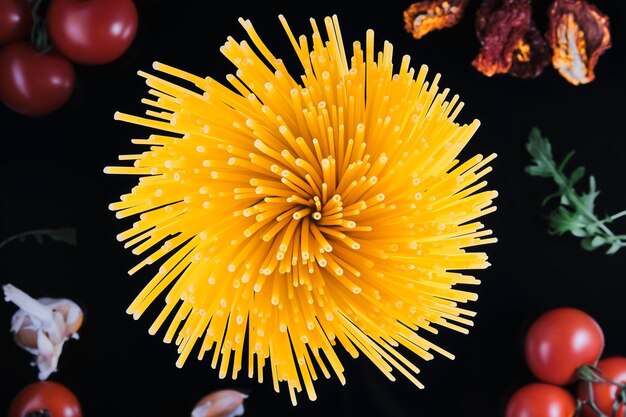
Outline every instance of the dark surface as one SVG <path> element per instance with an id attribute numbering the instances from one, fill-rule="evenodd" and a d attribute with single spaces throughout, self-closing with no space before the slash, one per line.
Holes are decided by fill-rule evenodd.
<path id="1" fill-rule="evenodd" d="M 575 148 L 574 165 L 584 165 L 596 178 L 601 193 L 597 201 L 598 212 L 607 214 L 625 209 L 624 174 L 626 139 L 623 126 L 626 6 L 618 0 L 599 0 L 594 3 L 611 18 L 613 45 L 599 60 L 595 82 L 575 88 L 550 67 L 534 81 L 505 76 L 485 77 L 470 66 L 479 46 L 473 30 L 477 1 L 471 1 L 463 20 L 455 27 L 415 40 L 403 29 L 402 12 L 410 2 L 377 2 L 348 7 L 336 2 L 225 2 L 218 7 L 207 1 L 138 1 L 140 24 L 137 38 L 125 55 L 113 63 L 97 67 L 77 66 L 77 87 L 69 103 L 56 113 L 40 118 L 23 117 L 0 105 L 0 240 L 26 230 L 74 226 L 78 233 L 78 246 L 30 240 L 0 248 L 1 283 L 11 282 L 34 296 L 63 296 L 81 303 L 87 316 L 78 341 L 67 341 L 54 381 L 65 383 L 82 400 L 85 416 L 188 416 L 197 399 L 218 388 L 235 388 L 249 392 L 245 416 L 429 416 L 501 417 L 509 393 L 532 379 L 523 361 L 521 346 L 525 329 L 537 314 L 560 305 L 585 309 L 603 326 L 606 338 L 605 355 L 626 355 L 623 302 L 626 291 L 626 248 L 612 256 L 581 250 L 575 237 L 548 235 L 540 203 L 554 189 L 550 180 L 530 177 L 523 172 L 530 159 L 524 148 L 530 128 L 537 125 L 551 140 L 557 157 Z M 318 401 L 312 402 L 300 394 L 298 407 L 292 407 L 285 387 L 276 395 L 270 382 L 261 385 L 243 375 L 237 381 L 219 379 L 207 360 L 201 362 L 190 358 L 183 369 L 175 368 L 176 347 L 146 332 L 158 309 L 154 308 L 136 322 L 124 310 L 151 276 L 149 270 L 128 278 L 126 272 L 140 260 L 114 239 L 126 227 L 106 207 L 134 184 L 136 178 L 102 174 L 104 167 L 115 163 L 118 155 L 139 150 L 129 139 L 146 135 L 148 130 L 112 120 L 116 110 L 138 115 L 145 110 L 139 100 L 148 94 L 137 70 L 150 70 L 154 59 L 203 76 L 219 79 L 234 69 L 218 49 L 228 36 L 247 39 L 236 18 L 250 18 L 259 34 L 274 53 L 289 62 L 296 62 L 276 15 L 283 13 L 295 33 L 310 36 L 309 16 L 320 22 L 327 15 L 338 14 L 344 41 L 364 40 L 366 28 L 374 29 L 378 41 L 389 40 L 394 46 L 394 63 L 404 54 L 411 54 L 413 66 L 428 63 L 431 73 L 442 73 L 441 85 L 460 95 L 466 105 L 459 118 L 462 123 L 480 118 L 482 125 L 462 155 L 498 153 L 488 178 L 491 188 L 499 190 L 498 211 L 482 219 L 500 241 L 484 248 L 493 266 L 473 274 L 483 282 L 476 290 L 480 299 L 467 307 L 479 313 L 468 336 L 444 329 L 432 340 L 457 355 L 453 361 L 437 356 L 430 363 L 417 360 L 425 390 L 418 390 L 398 373 L 396 382 L 389 381 L 363 356 L 355 361 L 342 353 L 348 383 L 342 387 L 336 378 L 317 380 Z M 8 329 L 15 305 L 0 303 L 0 413 L 4 413 L 14 393 L 37 378 L 29 354 L 15 346 Z M 537 23 L 544 29 L 547 1 L 533 2 Z M 618 233 L 626 228 L 619 220 L 613 227 Z"/>

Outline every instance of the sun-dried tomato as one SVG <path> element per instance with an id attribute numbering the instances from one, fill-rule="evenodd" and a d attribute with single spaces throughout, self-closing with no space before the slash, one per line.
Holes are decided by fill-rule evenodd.
<path id="1" fill-rule="evenodd" d="M 406 31 L 412 34 L 414 38 L 418 39 L 433 31 L 454 26 L 460 21 L 463 16 L 468 0 L 422 0 L 414 3 L 404 10 L 403 14 Z"/>
<path id="2" fill-rule="evenodd" d="M 549 62 L 550 56 L 549 46 L 535 25 L 532 19 L 531 0 L 483 0 L 476 13 L 476 32 L 481 46 L 479 52 L 472 62 L 473 67 L 488 77 L 495 74 L 508 73 L 513 76 L 524 78 L 530 78 L 538 76 Z"/>
<path id="3" fill-rule="evenodd" d="M 495 74 L 508 72 L 513 62 L 513 54 L 520 46 L 520 42 L 530 27 L 531 17 L 531 0 L 483 0 L 476 13 L 476 32 L 481 45 L 480 51 L 471 64 L 487 77 Z"/>
<path id="4" fill-rule="evenodd" d="M 546 66 L 550 63 L 551 51 L 548 43 L 541 33 L 532 21 L 529 29 L 519 41 L 513 53 L 511 66 L 508 72 L 512 76 L 520 78 L 534 78 L 540 75 Z"/>
<path id="5" fill-rule="evenodd" d="M 552 49 L 552 65 L 570 83 L 576 85 L 588 83 L 595 79 L 594 69 L 600 56 L 611 47 L 611 39 L 609 18 L 594 6 L 583 0 L 554 0 L 549 9 L 549 28 L 546 36 Z"/>

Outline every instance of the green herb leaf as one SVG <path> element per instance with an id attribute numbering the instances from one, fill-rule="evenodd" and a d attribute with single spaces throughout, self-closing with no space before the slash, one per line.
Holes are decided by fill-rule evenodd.
<path id="1" fill-rule="evenodd" d="M 569 179 L 568 184 L 572 188 L 580 179 L 584 177 L 585 173 L 585 168 L 583 167 L 577 167 L 572 173 Z"/>
<path id="2" fill-rule="evenodd" d="M 75 228 L 59 228 L 61 229 L 48 230 L 46 235 L 53 240 L 66 243 L 70 245 L 77 245 L 77 234 Z"/>
<path id="3" fill-rule="evenodd" d="M 534 165 L 531 165 L 526 168 L 527 173 L 533 176 L 546 177 L 552 177 L 555 170 L 555 166 L 553 160 L 551 146 L 548 140 L 543 138 L 538 128 L 533 128 L 530 133 L 528 142 L 526 148 L 533 158 Z"/>
<path id="4" fill-rule="evenodd" d="M 580 244 L 586 250 L 590 251 L 606 246 L 606 254 L 613 254 L 626 245 L 626 235 L 616 235 L 608 228 L 607 224 L 622 216 L 626 216 L 626 210 L 600 219 L 595 212 L 596 197 L 601 193 L 597 190 L 596 180 L 593 176 L 589 176 L 587 192 L 578 192 L 574 186 L 585 176 L 585 168 L 580 166 L 571 171 L 569 175 L 565 172 L 566 165 L 574 155 L 574 151 L 570 151 L 558 165 L 553 157 L 552 148 L 548 138 L 543 137 L 539 129 L 535 127 L 530 132 L 526 148 L 531 156 L 531 164 L 524 169 L 529 175 L 544 178 L 551 178 L 558 187 L 558 190 L 544 198 L 542 202 L 543 207 L 556 198 L 560 204 L 546 215 L 549 225 L 548 230 L 550 234 L 562 235 L 568 233 L 581 239 Z"/>
<path id="5" fill-rule="evenodd" d="M 35 239 L 39 244 L 43 244 L 46 240 L 43 238 L 48 238 L 54 241 L 61 242 L 75 246 L 77 243 L 76 230 L 73 228 L 60 228 L 58 229 L 44 229 L 27 231 L 9 237 L 0 242 L 0 248 L 8 244 L 13 241 L 18 240 L 22 242 L 29 238 Z"/>

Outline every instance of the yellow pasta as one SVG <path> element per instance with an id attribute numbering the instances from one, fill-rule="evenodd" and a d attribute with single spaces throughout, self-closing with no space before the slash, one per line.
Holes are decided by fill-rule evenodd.
<path id="1" fill-rule="evenodd" d="M 248 20 L 239 19 L 250 41 L 227 40 L 220 51 L 237 68 L 224 84 L 155 61 L 153 67 L 161 76 L 140 72 L 150 89 L 145 117 L 116 112 L 115 119 L 157 130 L 146 139 L 132 139 L 145 150 L 118 158 L 129 165 L 105 167 L 105 173 L 139 175 L 137 185 L 109 206 L 119 218 L 139 217 L 132 226 L 117 237 L 143 259 L 129 274 L 153 264 L 161 266 L 126 311 L 137 319 L 156 301 L 166 304 L 148 332 L 164 331 L 164 342 L 177 344 L 181 368 L 191 355 L 210 362 L 220 378 L 237 378 L 241 369 L 261 384 L 269 374 L 277 392 L 285 382 L 293 405 L 303 389 L 311 401 L 316 399 L 314 380 L 334 375 L 345 384 L 344 368 L 336 353 L 340 348 L 354 357 L 365 355 L 392 381 L 396 370 L 421 389 L 412 355 L 427 361 L 436 353 L 453 359 L 454 355 L 426 339 L 440 327 L 466 333 L 474 313 L 462 306 L 476 299 L 476 294 L 458 286 L 480 284 L 468 271 L 489 267 L 487 254 L 469 249 L 497 241 L 478 219 L 496 210 L 492 203 L 497 194 L 483 180 L 495 155 L 477 155 L 461 162 L 458 156 L 479 127 L 478 119 L 466 125 L 454 121 L 464 104 L 439 86 L 439 73 L 429 81 L 427 65 L 414 69 L 405 55 L 398 68 L 393 65 L 393 46 L 385 41 L 382 51 L 375 51 L 374 32 L 367 30 L 364 49 L 359 41 L 352 42 L 352 57 L 343 43 L 337 16 L 326 17 L 321 28 L 311 19 L 312 37 L 294 36 L 283 15 L 278 17 L 302 67 L 302 75 L 291 76 L 282 60 L 271 53 Z"/>

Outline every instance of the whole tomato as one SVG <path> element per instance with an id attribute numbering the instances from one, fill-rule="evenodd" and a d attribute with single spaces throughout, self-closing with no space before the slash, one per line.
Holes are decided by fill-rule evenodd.
<path id="1" fill-rule="evenodd" d="M 136 35 L 138 24 L 138 14 L 136 6 L 132 0 L 52 0 L 46 14 L 48 32 L 53 43 L 58 50 L 71 60 L 77 63 L 89 65 L 105 64 L 113 61 L 122 55 L 129 47 Z"/>
<path id="2" fill-rule="evenodd" d="M 526 385 L 515 391 L 506 404 L 505 413 L 505 417 L 573 417 L 576 410 L 576 402 L 572 394 L 560 386 L 539 382 L 535 382 Z"/>
<path id="3" fill-rule="evenodd" d="M 55 52 L 39 53 L 28 41 L 19 41 L 8 45 L 0 51 L 0 99 L 6 106 L 19 113 L 30 116 L 40 116 L 55 111 L 68 101 L 73 91 L 75 83 L 75 72 L 72 63 L 64 57 Z"/>
<path id="4" fill-rule="evenodd" d="M 0 0 L 0 46 L 15 41 L 27 39 L 30 34 L 33 22 L 32 15 L 32 8 L 28 0 Z"/>
<path id="5" fill-rule="evenodd" d="M 625 408 L 624 404 L 620 404 L 617 409 L 615 414 L 613 414 L 613 407 L 619 392 L 624 386 L 618 386 L 617 384 L 626 384 L 626 357 L 615 356 L 601 359 L 595 367 L 599 372 L 601 377 L 608 381 L 614 382 L 615 384 L 607 382 L 595 382 L 591 383 L 594 404 L 607 416 L 620 417 L 626 417 Z M 584 400 L 589 400 L 588 392 L 589 388 L 589 384 L 581 381 L 578 386 L 578 397 Z M 582 413 L 583 417 L 599 417 L 587 404 L 582 409 Z"/>
<path id="6" fill-rule="evenodd" d="M 47 409 L 49 417 L 82 417 L 82 408 L 78 399 L 72 391 L 64 385 L 53 381 L 37 381 L 26 386 L 17 393 L 11 402 L 8 409 L 7 417 L 25 417 L 30 413 L 41 412 Z"/>
<path id="7" fill-rule="evenodd" d="M 526 335 L 524 348 L 526 361 L 531 371 L 537 379 L 544 382 L 559 385 L 565 385 L 575 382 L 577 378 L 576 369 L 582 365 L 593 365 L 597 363 L 604 349 L 604 335 L 600 326 L 590 315 L 583 311 L 575 308 L 564 307 L 550 310 L 538 317 L 531 325 Z"/>

